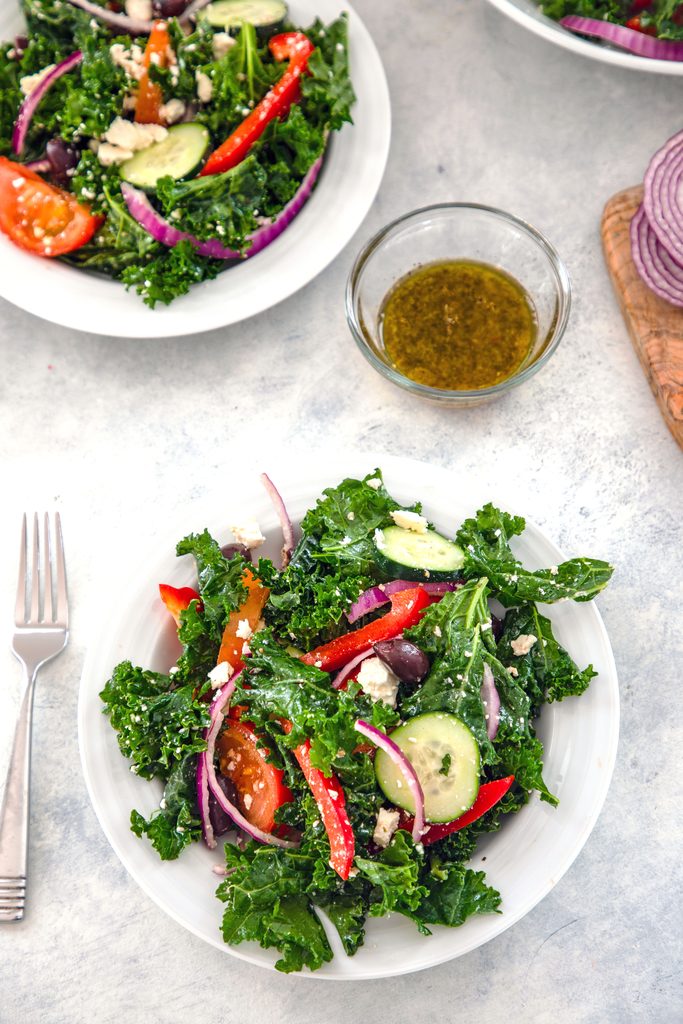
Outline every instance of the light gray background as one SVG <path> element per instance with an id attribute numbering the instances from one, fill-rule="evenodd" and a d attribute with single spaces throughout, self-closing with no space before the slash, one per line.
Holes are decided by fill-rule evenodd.
<path id="1" fill-rule="evenodd" d="M 0 1022 L 241 1022 L 442 1021 L 674 1022 L 683 1016 L 680 982 L 680 808 L 679 791 L 682 550 L 680 513 L 683 478 L 681 454 L 663 424 L 627 336 L 604 266 L 599 241 L 599 216 L 609 195 L 640 180 L 651 153 L 681 127 L 682 79 L 629 72 L 586 60 L 531 36 L 482 2 L 357 0 L 385 63 L 393 102 L 394 132 L 387 174 L 368 219 L 350 245 L 318 279 L 282 305 L 244 324 L 185 340 L 123 341 L 72 333 L 0 302 L 0 428 L 2 461 L 0 622 L 10 624 L 20 510 L 58 506 L 64 514 L 73 614 L 72 642 L 40 678 L 36 703 L 29 915 L 23 923 L 0 927 Z M 600 605 L 614 648 L 622 686 L 622 733 L 616 772 L 603 814 L 579 859 L 544 902 L 503 936 L 459 961 L 401 979 L 344 985 L 270 974 L 217 952 L 181 929 L 143 896 L 117 861 L 93 816 L 80 771 L 76 730 L 77 688 L 91 621 L 107 588 L 108 567 L 124 558 L 129 544 L 164 535 L 164 516 L 197 497 L 229 495 L 239 483 L 236 461 L 277 474 L 278 453 L 308 448 L 384 450 L 433 462 L 506 491 L 517 509 L 535 519 L 569 554 L 588 553 L 611 559 L 619 568 Z M 499 206 L 533 223 L 553 241 L 568 264 L 576 292 L 572 318 L 561 348 L 539 376 L 506 399 L 479 409 L 448 412 L 410 398 L 379 379 L 354 348 L 343 317 L 342 290 L 358 245 L 385 222 L 415 206 L 442 200 L 474 201 Z M 4 776 L 18 694 L 18 666 L 0 650 L 0 779 Z"/>

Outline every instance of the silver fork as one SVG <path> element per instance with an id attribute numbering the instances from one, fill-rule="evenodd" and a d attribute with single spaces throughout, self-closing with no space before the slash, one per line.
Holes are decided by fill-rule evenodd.
<path id="1" fill-rule="evenodd" d="M 68 641 L 68 609 L 63 541 L 59 513 L 55 517 L 55 545 L 51 546 L 49 517 L 45 513 L 42 549 L 42 572 L 38 516 L 34 515 L 32 542 L 29 559 L 26 514 L 23 519 L 12 651 L 23 666 L 23 690 L 0 819 L 0 922 L 18 921 L 24 917 L 28 852 L 31 726 L 35 682 L 39 668 L 62 651 Z"/>

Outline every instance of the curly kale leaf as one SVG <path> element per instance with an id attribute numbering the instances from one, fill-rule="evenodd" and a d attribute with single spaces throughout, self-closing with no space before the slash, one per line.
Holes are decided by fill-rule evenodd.
<path id="1" fill-rule="evenodd" d="M 429 932 L 427 925 L 443 925 L 451 927 L 458 927 L 474 914 L 498 913 L 501 900 L 500 894 L 484 882 L 485 876 L 484 871 L 476 872 L 459 864 L 438 865 L 434 862 L 429 871 L 422 874 L 421 879 L 427 891 L 411 915 L 422 931 Z"/>
<path id="2" fill-rule="evenodd" d="M 247 591 L 243 581 L 244 574 L 250 565 L 240 554 L 230 558 L 226 558 L 217 542 L 206 529 L 200 534 L 190 534 L 177 544 L 176 553 L 179 556 L 190 554 L 194 557 L 197 569 L 199 591 L 203 605 L 203 619 L 209 626 L 219 644 L 224 626 L 228 616 L 243 605 L 247 596 Z"/>
<path id="3" fill-rule="evenodd" d="M 267 179 L 266 171 L 259 165 L 254 155 L 250 155 L 233 169 L 223 173 L 197 177 L 186 181 L 177 181 L 169 176 L 161 178 L 156 184 L 156 193 L 165 216 L 175 215 L 173 225 L 203 240 L 217 238 L 228 248 L 241 251 L 248 247 L 247 236 L 258 228 L 257 213 L 262 208 Z"/>
<path id="4" fill-rule="evenodd" d="M 612 575 L 613 569 L 607 562 L 586 558 L 575 558 L 548 569 L 528 570 L 515 558 L 509 546 L 510 538 L 521 533 L 525 525 L 524 519 L 501 511 L 489 503 L 477 512 L 475 517 L 465 520 L 455 537 L 465 553 L 464 573 L 466 577 L 488 576 L 491 589 L 506 607 L 528 601 L 553 602 L 563 599 L 589 601 L 605 587 Z"/>
<path id="5" fill-rule="evenodd" d="M 136 810 L 131 811 L 131 829 L 139 837 L 146 835 L 162 860 L 176 859 L 187 845 L 200 839 L 202 834 L 196 799 L 196 755 L 190 754 L 176 765 L 168 778 L 160 808 L 154 811 L 148 820 Z"/>
<path id="6" fill-rule="evenodd" d="M 284 745 L 292 748 L 309 739 L 311 743 L 311 764 L 328 774 L 336 762 L 357 745 L 358 735 L 354 728 L 355 721 L 366 714 L 378 725 L 394 724 L 398 717 L 381 702 L 370 703 L 368 699 L 357 694 L 358 687 L 351 687 L 346 691 L 333 689 L 329 675 L 289 654 L 276 642 L 269 631 L 263 630 L 252 640 L 252 653 L 239 684 L 239 693 L 235 701 L 248 707 L 248 718 L 258 727 L 269 729 L 271 719 L 286 719 L 292 724 Z"/>
<path id="7" fill-rule="evenodd" d="M 470 728 L 479 745 L 483 765 L 496 763 L 496 755 L 487 734 L 485 713 L 481 697 L 484 665 L 488 651 L 484 637 L 490 631 L 490 614 L 487 601 L 487 579 L 471 581 L 454 592 L 445 594 L 441 601 L 428 608 L 419 624 L 406 632 L 406 637 L 418 645 L 432 660 L 430 671 L 421 687 L 401 702 L 401 714 L 411 716 L 427 712 L 444 711 L 456 715 Z M 483 625 L 489 628 L 482 632 Z"/>
<path id="8" fill-rule="evenodd" d="M 14 47 L 9 43 L 0 47 L 0 155 L 13 156 L 12 138 L 13 130 L 18 108 L 23 98 L 19 85 L 19 78 L 21 74 L 17 61 L 10 54 L 14 53 Z"/>
<path id="9" fill-rule="evenodd" d="M 316 47 L 308 62 L 309 75 L 302 80 L 302 101 L 308 119 L 328 128 L 339 129 L 346 122 L 352 122 L 351 109 L 356 99 L 349 73 L 348 48 L 348 20 L 345 14 L 327 26 L 318 20 L 305 32 Z"/>
<path id="10" fill-rule="evenodd" d="M 332 959 L 332 953 L 324 931 L 307 893 L 316 860 L 305 852 L 250 844 L 244 852 L 229 844 L 225 847 L 228 876 L 217 890 L 218 897 L 225 905 L 222 923 L 223 939 L 233 946 L 244 941 L 258 941 L 263 948 L 276 948 L 282 955 L 276 964 L 277 969 L 285 973 L 308 967 L 313 970 Z"/>
<path id="11" fill-rule="evenodd" d="M 569 696 L 578 696 L 586 690 L 596 673 L 591 664 L 582 671 L 555 638 L 550 620 L 541 614 L 533 604 L 525 604 L 508 612 L 505 619 L 504 629 L 498 643 L 497 654 L 502 664 L 513 669 L 516 674 L 519 685 L 525 689 L 537 714 L 542 704 L 561 700 Z M 522 635 L 537 637 L 536 641 L 526 655 L 515 656 L 510 643 Z"/>
<path id="12" fill-rule="evenodd" d="M 195 688 L 189 684 L 177 686 L 173 677 L 135 667 L 127 660 L 115 667 L 113 674 L 100 694 L 106 713 L 118 735 L 118 741 L 122 754 L 132 760 L 134 773 L 146 779 L 157 777 L 167 780 L 175 767 L 187 754 L 194 754 L 206 748 L 201 733 L 209 724 L 209 711 L 207 705 L 195 696 Z"/>

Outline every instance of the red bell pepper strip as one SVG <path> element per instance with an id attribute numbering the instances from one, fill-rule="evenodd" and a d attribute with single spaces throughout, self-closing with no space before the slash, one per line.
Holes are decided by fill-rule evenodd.
<path id="1" fill-rule="evenodd" d="M 188 587 L 178 588 L 165 584 L 159 584 L 159 591 L 161 598 L 174 620 L 177 626 L 180 627 L 180 612 L 187 609 L 193 600 L 200 601 L 200 596 L 198 592 L 192 588 Z"/>
<path id="2" fill-rule="evenodd" d="M 307 740 L 293 751 L 316 801 L 327 833 L 330 845 L 330 865 L 343 881 L 348 879 L 355 853 L 355 836 L 346 811 L 344 793 L 340 784 L 334 775 L 326 776 L 311 764 L 310 755 L 310 741 Z M 291 723 L 287 722 L 282 724 L 286 732 L 291 731 Z"/>
<path id="3" fill-rule="evenodd" d="M 421 839 L 422 844 L 426 846 L 438 841 L 449 835 L 458 831 L 471 824 L 497 804 L 508 791 L 514 781 L 514 776 L 509 776 L 504 778 L 487 783 L 481 786 L 477 797 L 471 808 L 459 817 L 448 823 L 431 825 Z M 412 832 L 413 818 L 404 818 L 401 822 L 399 827 Z"/>
<path id="4" fill-rule="evenodd" d="M 309 58 L 314 49 L 313 45 L 303 33 L 291 32 L 272 37 L 268 46 L 277 61 L 289 58 L 289 64 L 281 78 L 266 94 L 256 107 L 218 149 L 211 153 L 199 176 L 225 172 L 240 163 L 271 121 L 286 115 L 291 105 L 300 99 L 299 79 L 306 69 Z"/>
<path id="5" fill-rule="evenodd" d="M 156 20 L 153 25 L 143 57 L 143 63 L 145 70 L 139 82 L 135 110 L 135 121 L 139 123 L 157 124 L 161 125 L 163 121 L 160 112 L 163 102 L 163 93 L 159 84 L 153 81 L 150 77 L 148 69 L 152 64 L 163 69 L 168 66 L 172 52 L 170 38 L 165 20 Z"/>
<path id="6" fill-rule="evenodd" d="M 313 665 L 327 672 L 335 671 L 341 668 L 354 657 L 369 649 L 376 642 L 392 638 L 418 623 L 423 609 L 431 603 L 430 597 L 420 586 L 413 589 L 400 591 L 390 596 L 391 611 L 360 629 L 342 636 L 302 656 L 301 660 L 308 665 Z"/>

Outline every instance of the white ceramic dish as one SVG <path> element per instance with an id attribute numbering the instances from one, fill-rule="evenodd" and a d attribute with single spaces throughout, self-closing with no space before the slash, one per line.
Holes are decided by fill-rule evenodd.
<path id="1" fill-rule="evenodd" d="M 332 935 L 335 959 L 313 976 L 345 980 L 392 976 L 426 968 L 457 957 L 494 938 L 533 908 L 561 878 L 586 842 L 606 796 L 616 755 L 619 713 L 616 668 L 607 635 L 595 605 L 566 602 L 549 611 L 558 637 L 581 666 L 591 662 L 599 673 L 584 696 L 545 708 L 538 729 L 545 746 L 545 779 L 561 801 L 557 810 L 535 799 L 480 846 L 473 864 L 485 867 L 488 881 L 503 893 L 502 914 L 469 919 L 460 929 L 436 928 L 431 938 L 420 936 L 412 923 L 398 915 L 368 921 L 366 943 L 353 958 L 347 958 Z M 191 558 L 175 559 L 175 542 L 188 532 L 208 527 L 222 541 L 230 539 L 223 525 L 233 514 L 255 514 L 269 540 L 264 553 L 276 557 L 281 541 L 277 519 L 255 471 L 253 479 L 241 482 L 239 504 L 228 508 L 223 494 L 210 506 L 187 506 L 179 523 L 163 525 L 167 543 L 157 554 L 145 553 L 143 572 L 137 560 L 118 596 L 114 588 L 112 603 L 92 631 L 79 697 L 79 740 L 84 773 L 95 811 L 114 850 L 143 891 L 183 926 L 224 952 L 272 969 L 277 955 L 254 944 L 227 947 L 220 937 L 221 905 L 213 894 L 218 882 L 211 866 L 222 863 L 222 854 L 196 843 L 175 862 L 161 862 L 149 844 L 129 832 L 129 814 L 134 806 L 147 816 L 158 804 L 162 788 L 131 775 L 97 696 L 117 662 L 127 658 L 145 667 L 167 671 L 179 652 L 173 626 L 157 595 L 158 582 L 186 585 L 192 582 Z M 382 457 L 380 461 L 357 456 L 337 461 L 317 460 L 309 466 L 271 471 L 293 518 L 297 521 L 325 487 L 338 483 L 346 475 L 364 475 L 380 463 L 389 489 L 399 501 L 423 500 L 427 515 L 447 533 L 488 498 L 523 514 L 498 495 L 463 487 L 461 479 L 440 469 L 405 459 Z M 554 565 L 562 557 L 555 545 L 530 523 L 515 548 L 526 565 Z"/>
<path id="2" fill-rule="evenodd" d="M 545 39 L 571 51 L 595 60 L 625 68 L 657 74 L 683 75 L 683 62 L 651 59 L 635 55 L 574 34 L 565 29 L 557 22 L 545 16 L 538 4 L 531 0 L 488 0 L 497 8 L 519 24 Z"/>
<path id="3" fill-rule="evenodd" d="M 188 295 L 151 311 L 133 291 L 127 292 L 121 283 L 23 252 L 0 233 L 0 295 L 21 308 L 60 325 L 97 334 L 121 337 L 162 337 L 193 334 L 232 324 L 274 306 L 308 283 L 338 255 L 361 224 L 380 185 L 388 155 L 391 125 L 389 94 L 382 64 L 373 42 L 362 21 L 344 0 L 293 0 L 289 5 L 292 20 L 305 26 L 317 17 L 331 22 L 343 9 L 349 12 L 351 71 L 357 102 L 353 109 L 354 125 L 346 125 L 333 139 L 314 194 L 283 235 L 257 256 L 224 272 L 215 280 L 193 287 Z M 9 39 L 24 29 L 16 0 L 6 0 L 0 7 L 0 39 Z"/>

